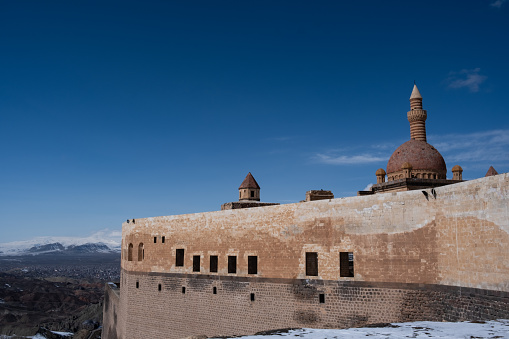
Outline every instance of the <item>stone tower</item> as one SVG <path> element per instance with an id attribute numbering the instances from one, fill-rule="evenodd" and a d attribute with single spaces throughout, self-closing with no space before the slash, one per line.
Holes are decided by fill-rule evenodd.
<path id="1" fill-rule="evenodd" d="M 415 83 L 410 98 L 410 108 L 411 110 L 407 112 L 407 117 L 410 124 L 410 129 L 411 139 L 424 141 L 425 143 L 427 140 L 426 135 L 426 131 L 425 122 L 427 118 L 427 111 L 423 110 L 422 101 L 422 97 Z"/>
<path id="2" fill-rule="evenodd" d="M 239 201 L 260 201 L 260 187 L 250 172 L 249 172 L 239 188 Z"/>

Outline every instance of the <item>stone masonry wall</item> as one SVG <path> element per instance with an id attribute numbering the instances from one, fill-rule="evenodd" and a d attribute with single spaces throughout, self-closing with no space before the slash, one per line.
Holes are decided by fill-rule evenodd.
<path id="1" fill-rule="evenodd" d="M 436 199 L 429 189 L 427 198 L 421 191 L 392 193 L 245 209 L 139 219 L 132 223 L 123 223 L 123 247 L 122 268 L 127 271 L 146 272 L 208 274 L 210 254 L 219 256 L 219 275 L 227 275 L 227 256 L 237 256 L 237 271 L 234 276 L 295 279 L 307 278 L 305 270 L 305 252 L 317 252 L 319 264 L 317 279 L 439 284 L 509 291 L 509 173 L 480 179 L 436 188 Z M 339 252 L 353 252 L 355 265 L 355 278 L 339 277 Z M 254 276 L 247 273 L 247 256 L 258 256 L 258 272 Z M 184 266 L 176 266 L 176 249 L 184 249 Z M 200 255 L 200 272 L 193 273 L 192 258 Z M 126 261 L 129 244 L 133 244 L 133 261 Z M 137 252 L 141 242 L 144 253 L 143 261 L 138 261 Z"/>
<path id="2" fill-rule="evenodd" d="M 117 289 L 113 288 L 108 284 L 106 284 L 105 291 L 105 297 L 103 309 L 103 321 L 102 338 L 117 339 L 124 338 L 123 331 L 125 324 L 123 320 L 127 312 L 122 312 L 120 308 L 120 296 L 118 288 Z"/>
<path id="3" fill-rule="evenodd" d="M 144 337 L 156 337 L 164 333 L 175 338 L 192 334 L 241 334 L 283 327 L 338 327 L 377 322 L 419 319 L 444 320 L 490 317 L 496 314 L 507 314 L 509 283 L 509 174 L 494 176 L 437 188 L 435 197 L 428 188 L 426 197 L 421 191 L 392 193 L 245 209 L 139 219 L 123 225 L 121 314 L 126 318 L 124 332 L 134 339 L 133 333 L 149 333 Z M 354 259 L 354 277 L 340 277 L 339 252 L 351 252 Z M 318 276 L 306 276 L 306 252 L 316 252 L 318 257 Z M 248 274 L 248 256 L 258 256 L 257 274 Z M 228 273 L 227 256 L 237 256 L 237 273 Z M 210 272 L 210 255 L 218 255 L 218 273 Z M 184 266 L 176 266 L 176 249 L 184 249 Z M 193 256 L 199 256 L 199 272 L 193 272 Z M 128 261 L 128 245 L 132 244 L 132 261 Z M 320 303 L 316 298 L 322 291 L 326 302 Z M 299 284 L 303 286 L 298 294 L 293 292 Z M 485 293 L 500 293 L 491 299 Z M 255 292 L 255 302 L 250 301 L 250 294 Z M 209 291 L 215 285 L 218 294 Z M 318 282 L 304 285 L 305 280 Z"/>
<path id="4" fill-rule="evenodd" d="M 307 327 L 324 328 L 339 328 L 361 326 L 368 324 L 425 320 L 444 321 L 479 320 L 509 317 L 509 293 L 436 285 L 402 284 L 309 280 L 259 279 L 197 275 L 165 274 L 140 274 L 123 272 L 124 288 L 130 296 L 127 307 L 128 321 L 126 327 L 127 338 L 181 338 L 192 335 L 225 336 L 254 333 L 270 329 Z M 323 304 L 319 301 L 323 293 Z"/>

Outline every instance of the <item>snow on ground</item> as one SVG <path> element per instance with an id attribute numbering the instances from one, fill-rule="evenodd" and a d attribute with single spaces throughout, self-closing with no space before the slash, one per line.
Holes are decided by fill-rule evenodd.
<path id="1" fill-rule="evenodd" d="M 509 339 L 509 320 L 498 320 L 496 321 L 487 321 L 483 323 L 463 322 L 456 323 L 444 322 L 430 322 L 426 321 L 405 323 L 394 323 L 385 327 L 338 329 L 312 329 L 308 328 L 293 330 L 283 333 L 276 333 L 269 335 L 244 336 L 238 338 L 247 339 L 260 339 L 264 338 L 273 339 L 281 337 L 309 339 L 369 339 L 385 338 L 398 339 L 414 338 L 421 339 L 427 338 L 458 339 L 462 338 L 469 339 L 473 338 L 500 339 L 504 338 Z"/>
<path id="2" fill-rule="evenodd" d="M 446 322 L 431 322 L 427 321 L 389 324 L 384 327 L 355 328 L 347 329 L 315 329 L 307 328 L 278 332 L 268 335 L 256 335 L 237 337 L 240 339 L 274 339 L 284 337 L 296 339 L 396 339 L 405 339 L 410 338 L 423 339 L 428 338 L 451 339 L 509 339 L 509 320 L 504 319 L 494 321 L 478 322 L 460 322 L 456 323 Z M 36 336 L 25 338 L 40 339 L 47 339 L 38 333 Z M 66 332 L 53 332 L 65 336 L 72 336 L 72 333 Z M 0 339 L 7 339 L 13 337 L 0 335 Z"/>

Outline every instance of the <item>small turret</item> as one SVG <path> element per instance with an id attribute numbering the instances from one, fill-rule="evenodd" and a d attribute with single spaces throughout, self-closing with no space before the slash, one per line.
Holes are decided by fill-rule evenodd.
<path id="1" fill-rule="evenodd" d="M 402 170 L 403 172 L 404 178 L 411 178 L 411 174 L 413 167 L 409 162 L 404 162 L 402 166 Z"/>
<path id="2" fill-rule="evenodd" d="M 249 172 L 239 188 L 239 201 L 260 201 L 260 187 L 250 172 Z"/>
<path id="3" fill-rule="evenodd" d="M 490 166 L 490 167 L 487 172 L 485 176 L 486 177 L 491 176 L 498 175 L 498 172 L 492 167 L 494 166 Z"/>
<path id="4" fill-rule="evenodd" d="M 460 165 L 456 165 L 452 168 L 453 176 L 453 180 L 462 180 L 462 174 L 463 170 Z"/>
<path id="5" fill-rule="evenodd" d="M 381 168 L 377 170 L 375 174 L 376 174 L 377 180 L 377 184 L 384 183 L 385 181 L 385 179 L 386 173 L 384 169 Z"/>

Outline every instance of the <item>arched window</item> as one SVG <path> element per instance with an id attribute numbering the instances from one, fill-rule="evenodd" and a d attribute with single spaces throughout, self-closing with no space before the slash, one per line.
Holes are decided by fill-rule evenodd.
<path id="1" fill-rule="evenodd" d="M 133 259 L 133 245 L 131 242 L 128 247 L 128 261 L 132 261 Z"/>
<path id="2" fill-rule="evenodd" d="M 138 261 L 142 261 L 144 258 L 144 247 L 143 243 L 140 243 L 138 247 Z"/>

